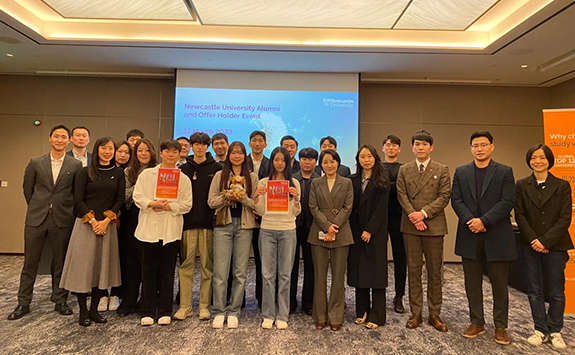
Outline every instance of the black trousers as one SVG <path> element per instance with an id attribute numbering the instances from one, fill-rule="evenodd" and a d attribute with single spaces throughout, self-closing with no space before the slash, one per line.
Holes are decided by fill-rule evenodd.
<path id="1" fill-rule="evenodd" d="M 356 317 L 362 318 L 366 312 L 368 315 L 367 321 L 380 325 L 384 325 L 386 322 L 386 289 L 356 288 Z"/>
<path id="2" fill-rule="evenodd" d="M 163 245 L 161 241 L 156 243 L 139 242 L 140 257 L 142 266 L 142 294 L 139 312 L 142 317 L 156 317 L 171 316 L 173 305 L 173 294 L 175 271 L 177 256 L 180 246 L 180 242 L 176 241 Z"/>
<path id="3" fill-rule="evenodd" d="M 126 210 L 126 213 L 121 220 L 122 229 L 119 233 L 121 271 L 122 283 L 122 302 L 119 308 L 123 310 L 135 311 L 137 306 L 142 276 L 139 247 L 140 243 L 134 236 L 135 231 L 138 221 L 139 210 L 134 204 L 130 210 Z"/>
<path id="4" fill-rule="evenodd" d="M 403 238 L 403 234 L 397 229 L 390 229 L 389 233 L 391 241 L 394 266 L 395 290 L 395 297 L 403 297 L 405 294 L 406 281 L 407 273 L 407 266 L 405 246 Z"/>
<path id="5" fill-rule="evenodd" d="M 252 235 L 252 245 L 254 253 L 254 259 L 256 271 L 255 284 L 255 296 L 258 303 L 258 307 L 262 308 L 261 307 L 262 299 L 262 279 L 261 260 L 259 248 L 259 236 L 260 228 L 254 228 Z"/>
<path id="6" fill-rule="evenodd" d="M 52 251 L 51 273 L 52 279 L 52 288 L 51 301 L 55 303 L 67 302 L 68 291 L 59 287 L 64 263 L 71 232 L 73 227 L 60 228 L 56 225 L 52 214 L 49 212 L 43 222 L 37 227 L 25 225 L 25 256 L 24 263 L 21 274 L 18 295 L 18 304 L 24 306 L 29 306 L 32 300 L 34 284 L 36 279 L 39 264 L 44 246 L 47 242 Z"/>
<path id="7" fill-rule="evenodd" d="M 311 250 L 311 246 L 307 241 L 310 229 L 303 227 L 296 228 L 297 240 L 296 252 L 291 275 L 290 296 L 290 312 L 297 310 L 297 295 L 300 258 L 300 247 L 303 254 L 304 268 L 304 272 L 302 294 L 302 308 L 304 312 L 312 310 L 313 304 L 313 295 L 314 279 L 313 262 Z"/>
<path id="8" fill-rule="evenodd" d="M 471 323 L 477 325 L 484 325 L 483 293 L 482 290 L 484 267 L 486 271 L 492 286 L 493 300 L 493 317 L 496 328 L 507 328 L 508 324 L 508 313 L 509 301 L 507 288 L 510 262 L 506 261 L 486 261 L 484 237 L 478 235 L 477 240 L 477 253 L 475 259 L 462 258 L 465 281 L 465 287 L 469 305 Z"/>

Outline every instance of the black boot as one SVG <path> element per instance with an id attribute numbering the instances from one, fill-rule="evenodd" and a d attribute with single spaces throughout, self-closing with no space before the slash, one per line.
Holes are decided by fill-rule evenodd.
<path id="1" fill-rule="evenodd" d="M 82 326 L 86 327 L 91 325 L 91 321 L 89 315 L 89 313 L 87 307 L 87 294 L 83 293 L 83 294 L 78 293 L 76 295 L 78 299 L 78 303 L 80 311 L 79 314 L 79 324 Z"/>
<path id="2" fill-rule="evenodd" d="M 102 296 L 102 291 L 96 288 L 93 288 L 92 291 L 91 303 L 89 313 L 89 318 L 96 323 L 106 323 L 107 321 L 104 317 L 103 318 L 97 310 L 97 309 L 100 299 Z"/>

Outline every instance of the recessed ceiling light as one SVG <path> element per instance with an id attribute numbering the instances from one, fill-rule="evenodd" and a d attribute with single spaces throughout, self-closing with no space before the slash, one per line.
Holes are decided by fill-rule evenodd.
<path id="1" fill-rule="evenodd" d="M 522 66 L 521 64 L 521 68 L 526 68 L 529 66 L 527 64 L 523 64 Z"/>
<path id="2" fill-rule="evenodd" d="M 13 57 L 14 55 L 10 53 L 7 53 L 6 56 L 9 57 Z"/>

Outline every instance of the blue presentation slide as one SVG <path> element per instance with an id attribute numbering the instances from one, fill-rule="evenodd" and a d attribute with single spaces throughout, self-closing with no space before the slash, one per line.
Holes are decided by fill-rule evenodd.
<path id="1" fill-rule="evenodd" d="M 176 92 L 174 129 L 174 137 L 189 136 L 195 132 L 205 132 L 211 136 L 217 133 L 225 133 L 229 138 L 230 143 L 237 140 L 244 143 L 249 154 L 249 136 L 252 131 L 259 130 L 266 132 L 268 146 L 264 154 L 268 157 L 273 149 L 279 145 L 282 137 L 286 135 L 292 135 L 298 140 L 299 148 L 312 147 L 319 152 L 320 138 L 328 135 L 334 137 L 338 143 L 338 151 L 343 163 L 355 171 L 355 156 L 358 146 L 358 92 L 281 91 L 273 90 L 252 90 L 187 88 L 177 87 Z"/>

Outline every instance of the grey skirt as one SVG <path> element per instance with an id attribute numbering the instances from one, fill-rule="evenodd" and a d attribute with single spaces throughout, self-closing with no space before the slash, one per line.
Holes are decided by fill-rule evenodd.
<path id="1" fill-rule="evenodd" d="M 98 236 L 94 233 L 90 224 L 86 223 L 82 223 L 80 218 L 76 218 L 68 247 L 60 284 L 60 287 L 72 292 L 81 293 L 89 293 L 94 286 L 100 289 L 104 289 L 121 285 L 121 280 L 119 256 L 117 230 L 115 223 L 110 223 L 107 228 L 106 234 L 102 236 Z"/>

